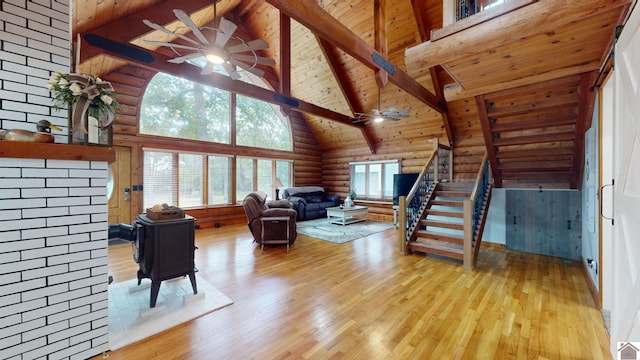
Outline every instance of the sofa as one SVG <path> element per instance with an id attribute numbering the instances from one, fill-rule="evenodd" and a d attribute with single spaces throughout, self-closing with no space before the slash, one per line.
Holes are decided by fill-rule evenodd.
<path id="1" fill-rule="evenodd" d="M 297 213 L 297 220 L 302 221 L 326 217 L 326 209 L 330 207 L 340 206 L 340 199 L 338 195 L 331 194 L 327 194 L 322 186 L 306 186 L 304 187 L 293 187 L 284 189 L 281 193 L 281 198 L 289 201 Z"/>

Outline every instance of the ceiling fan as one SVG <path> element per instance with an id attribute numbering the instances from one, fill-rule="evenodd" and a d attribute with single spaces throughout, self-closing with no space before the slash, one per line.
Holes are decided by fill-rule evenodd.
<path id="1" fill-rule="evenodd" d="M 214 73 L 216 65 L 220 65 L 229 75 L 232 79 L 237 80 L 241 78 L 236 66 L 259 77 L 264 77 L 264 71 L 258 68 L 256 65 L 275 66 L 275 60 L 265 57 L 259 56 L 257 51 L 269 48 L 268 43 L 261 39 L 246 41 L 233 35 L 238 26 L 232 22 L 222 17 L 216 25 L 216 4 L 218 0 L 214 0 L 213 6 L 214 10 L 214 25 L 199 27 L 192 20 L 187 13 L 179 9 L 173 9 L 174 14 L 185 26 L 191 30 L 191 34 L 183 34 L 179 31 L 185 27 L 177 27 L 174 31 L 145 19 L 143 23 L 151 28 L 165 33 L 171 38 L 167 41 L 144 40 L 147 44 L 164 46 L 169 48 L 178 56 L 168 61 L 177 64 L 187 62 L 197 63 L 198 58 L 205 58 L 206 62 L 201 72 L 202 76 Z M 182 42 L 170 42 L 174 39 L 180 39 Z M 228 44 L 231 39 L 232 43 Z"/>
<path id="2" fill-rule="evenodd" d="M 378 88 L 378 108 L 373 109 L 368 113 L 356 113 L 356 117 L 354 118 L 353 123 L 366 123 L 370 121 L 377 122 L 382 122 L 385 120 L 390 120 L 397 121 L 401 118 L 409 117 L 410 113 L 406 108 L 401 110 L 394 107 L 388 109 L 384 111 L 380 109 L 380 88 Z"/>

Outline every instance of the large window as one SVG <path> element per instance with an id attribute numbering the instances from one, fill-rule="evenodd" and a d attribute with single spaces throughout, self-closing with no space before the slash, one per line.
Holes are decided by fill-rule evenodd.
<path id="1" fill-rule="evenodd" d="M 244 158 L 236 158 L 237 167 L 236 172 L 236 198 L 239 202 L 249 193 L 257 190 L 262 191 L 270 195 L 270 199 L 275 199 L 276 178 L 282 183 L 283 188 L 289 187 L 292 170 L 291 162 L 283 160 Z"/>
<path id="2" fill-rule="evenodd" d="M 236 143 L 239 145 L 284 150 L 291 150 L 291 137 L 285 119 L 276 110 L 273 105 L 258 100 L 243 96 L 236 95 Z"/>
<path id="3" fill-rule="evenodd" d="M 393 194 L 393 175 L 399 173 L 399 162 L 395 159 L 394 161 L 366 162 L 356 162 L 350 163 L 350 189 L 355 191 L 358 199 L 381 200 L 392 200 Z"/>
<path id="4" fill-rule="evenodd" d="M 292 169 L 291 161 L 226 156 L 210 154 L 182 153 L 151 149 L 144 149 L 144 208 L 165 203 L 185 208 L 231 204 L 234 197 L 237 204 L 241 202 L 248 193 L 259 190 L 268 194 L 271 199 L 275 199 L 275 183 L 277 174 L 284 187 L 289 187 Z M 235 161 L 236 171 L 235 185 L 232 181 L 231 170 Z"/>
<path id="5" fill-rule="evenodd" d="M 245 146 L 289 151 L 293 148 L 288 119 L 283 116 L 279 107 L 266 102 L 197 83 L 167 74 L 159 73 L 150 81 L 143 98 L 140 116 L 140 133 L 145 134 L 206 141 L 227 144 L 231 144 L 232 123 L 230 119 L 235 115 L 235 144 Z M 235 107 L 230 106 L 234 98 Z"/>
<path id="6" fill-rule="evenodd" d="M 150 82 L 145 92 L 142 103 L 140 117 L 140 133 L 147 134 L 222 143 L 230 143 L 230 93 L 225 91 L 159 72 Z"/>

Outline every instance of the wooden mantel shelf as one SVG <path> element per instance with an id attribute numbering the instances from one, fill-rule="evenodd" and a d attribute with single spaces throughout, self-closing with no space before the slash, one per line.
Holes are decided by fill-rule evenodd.
<path id="1" fill-rule="evenodd" d="M 0 140 L 0 157 L 9 158 L 55 159 L 60 160 L 105 161 L 110 163 L 115 161 L 115 151 L 111 148 L 96 146 L 71 145 L 59 143 L 40 143 L 26 142 L 4 141 Z"/>

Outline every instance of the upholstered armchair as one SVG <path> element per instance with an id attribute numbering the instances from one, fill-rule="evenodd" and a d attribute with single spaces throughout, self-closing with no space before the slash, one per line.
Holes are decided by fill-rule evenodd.
<path id="1" fill-rule="evenodd" d="M 266 201 L 266 193 L 259 191 L 248 194 L 244 199 L 243 204 L 244 209 L 248 222 L 248 226 L 254 238 L 254 241 L 264 246 L 262 239 L 265 239 L 265 243 L 269 243 L 269 241 L 284 243 L 290 245 L 294 243 L 297 237 L 296 212 L 292 207 L 289 201 L 285 200 Z"/>

